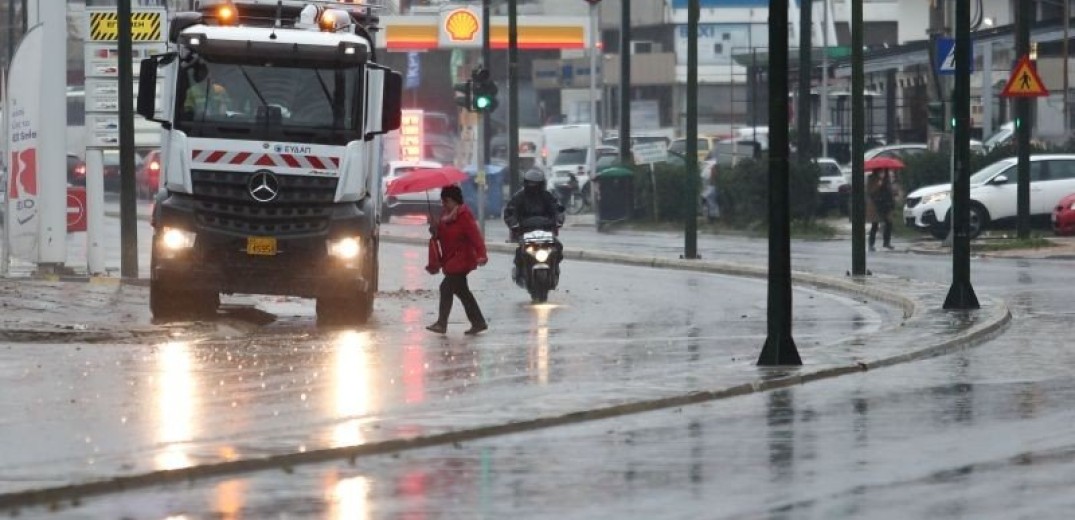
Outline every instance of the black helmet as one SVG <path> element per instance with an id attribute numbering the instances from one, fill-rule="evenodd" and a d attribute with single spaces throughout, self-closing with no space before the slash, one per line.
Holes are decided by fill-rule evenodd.
<path id="1" fill-rule="evenodd" d="M 532 168 L 524 173 L 523 178 L 524 184 L 524 188 L 528 191 L 534 192 L 542 190 L 545 188 L 545 175 L 543 171 L 536 168 Z"/>

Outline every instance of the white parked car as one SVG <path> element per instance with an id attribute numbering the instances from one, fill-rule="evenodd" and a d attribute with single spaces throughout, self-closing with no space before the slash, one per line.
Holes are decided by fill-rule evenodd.
<path id="1" fill-rule="evenodd" d="M 411 193 L 389 196 L 386 192 L 392 181 L 405 174 L 420 169 L 434 169 L 442 167 L 441 163 L 430 161 L 390 161 L 385 167 L 382 183 L 382 194 L 383 198 L 382 221 L 388 223 L 393 215 L 418 214 L 428 215 L 431 211 L 434 215 L 439 214 L 441 207 L 440 198 L 440 189 L 427 190 L 427 192 Z"/>
<path id="2" fill-rule="evenodd" d="M 831 158 L 817 158 L 816 162 L 820 169 L 818 183 L 819 211 L 823 212 L 834 208 L 839 210 L 842 215 L 847 215 L 847 204 L 849 197 L 850 174 L 845 174 L 836 160 Z"/>
<path id="3" fill-rule="evenodd" d="M 992 164 L 980 170 L 971 177 L 970 232 L 972 239 L 994 222 L 1017 217 L 1017 158 L 1011 157 Z M 1030 213 L 1032 217 L 1048 219 L 1059 201 L 1065 196 L 1075 191 L 1075 154 L 1031 155 L 1030 180 Z M 904 210 L 905 223 L 909 226 L 928 231 L 938 238 L 945 238 L 951 225 L 950 212 L 952 201 L 951 184 L 939 184 L 918 189 L 907 195 Z"/>

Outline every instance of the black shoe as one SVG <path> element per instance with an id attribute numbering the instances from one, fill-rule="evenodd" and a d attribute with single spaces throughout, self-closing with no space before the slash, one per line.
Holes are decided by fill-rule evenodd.
<path id="1" fill-rule="evenodd" d="M 439 322 L 436 322 L 426 327 L 426 330 L 440 334 L 445 334 L 447 330 L 446 325 Z"/>
<path id="2" fill-rule="evenodd" d="M 483 323 L 473 325 L 468 329 L 463 334 L 470 335 L 476 335 L 488 329 L 488 325 L 483 322 Z"/>

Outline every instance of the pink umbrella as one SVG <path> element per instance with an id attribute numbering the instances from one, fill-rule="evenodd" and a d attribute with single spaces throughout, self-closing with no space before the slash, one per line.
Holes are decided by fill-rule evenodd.
<path id="1" fill-rule="evenodd" d="M 876 170 L 887 169 L 893 170 L 898 169 L 902 169 L 906 166 L 900 160 L 889 157 L 878 157 L 865 161 L 863 170 L 867 172 Z"/>
<path id="2" fill-rule="evenodd" d="M 456 184 L 468 178 L 467 174 L 452 166 L 439 167 L 441 168 L 417 169 L 405 174 L 390 182 L 385 192 L 389 195 L 396 195 L 421 192 Z"/>

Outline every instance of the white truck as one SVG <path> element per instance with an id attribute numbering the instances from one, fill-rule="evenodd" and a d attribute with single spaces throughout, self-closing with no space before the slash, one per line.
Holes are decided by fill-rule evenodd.
<path id="1" fill-rule="evenodd" d="M 170 23 L 168 52 L 141 61 L 137 113 L 161 124 L 161 187 L 154 206 L 149 307 L 157 320 L 167 321 L 216 312 L 221 294 L 266 294 L 315 298 L 318 323 L 362 324 L 370 317 L 377 289 L 382 136 L 400 126 L 401 75 L 376 63 L 372 33 L 376 19 L 369 7 L 352 3 L 263 0 L 201 0 L 196 12 L 177 12 Z M 161 86 L 159 113 L 155 103 L 158 78 Z"/>

